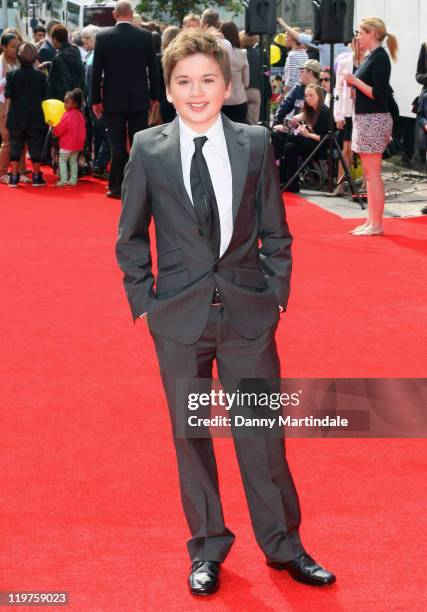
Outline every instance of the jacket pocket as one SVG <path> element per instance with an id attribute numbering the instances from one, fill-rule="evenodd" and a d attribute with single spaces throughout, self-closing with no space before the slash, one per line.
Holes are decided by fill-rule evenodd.
<path id="1" fill-rule="evenodd" d="M 190 278 L 188 270 L 180 264 L 175 264 L 181 266 L 179 269 L 168 270 L 168 271 L 158 275 L 156 283 L 156 294 L 157 298 L 168 297 L 164 294 L 168 294 L 172 295 L 184 289 L 190 282 Z"/>
<path id="2" fill-rule="evenodd" d="M 257 289 L 267 289 L 267 283 L 264 274 L 260 269 L 250 268 L 245 268 L 241 267 L 239 268 L 235 268 L 233 272 L 233 282 L 237 285 L 244 286 Z"/>
<path id="3" fill-rule="evenodd" d="M 167 273 L 176 267 L 181 265 L 183 261 L 183 248 L 175 248 L 162 253 L 159 253 L 158 258 L 158 264 L 159 276 L 163 276 L 163 273 Z"/>

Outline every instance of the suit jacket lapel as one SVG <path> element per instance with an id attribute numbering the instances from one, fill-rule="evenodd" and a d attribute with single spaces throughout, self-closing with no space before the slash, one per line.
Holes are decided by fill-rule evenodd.
<path id="1" fill-rule="evenodd" d="M 173 122 L 165 125 L 162 131 L 162 136 L 163 140 L 160 143 L 161 162 L 169 182 L 176 187 L 177 195 L 187 211 L 197 221 L 193 205 L 189 197 L 184 184 L 181 159 L 179 132 L 179 125 L 178 118 L 175 118 Z"/>
<path id="2" fill-rule="evenodd" d="M 233 223 L 235 223 L 247 177 L 250 153 L 249 141 L 245 135 L 243 129 L 232 122 L 222 113 L 223 127 L 229 156 L 232 175 L 232 199 Z"/>

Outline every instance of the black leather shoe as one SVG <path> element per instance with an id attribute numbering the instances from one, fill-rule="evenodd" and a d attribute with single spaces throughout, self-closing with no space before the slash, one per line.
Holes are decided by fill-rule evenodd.
<path id="1" fill-rule="evenodd" d="M 116 193 L 109 190 L 106 193 L 106 195 L 107 197 L 120 200 L 121 199 L 121 195 L 120 193 Z"/>
<path id="2" fill-rule="evenodd" d="M 422 208 L 421 211 L 422 214 L 427 214 L 427 206 L 426 206 Z"/>
<path id="3" fill-rule="evenodd" d="M 267 560 L 267 565 L 275 569 L 282 570 L 287 570 L 294 579 L 305 584 L 316 586 L 320 586 L 332 584 L 336 581 L 335 575 L 323 568 L 318 564 L 306 553 L 302 553 L 295 559 L 285 563 L 269 562 Z"/>
<path id="4" fill-rule="evenodd" d="M 204 561 L 200 560 L 192 563 L 190 576 L 188 580 L 189 584 L 190 592 L 195 595 L 208 595 L 216 592 L 219 587 L 219 571 L 220 563 L 216 561 Z"/>

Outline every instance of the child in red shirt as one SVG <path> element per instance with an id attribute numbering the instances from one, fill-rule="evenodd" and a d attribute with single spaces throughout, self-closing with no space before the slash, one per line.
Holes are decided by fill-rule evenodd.
<path id="1" fill-rule="evenodd" d="M 59 168 L 60 180 L 55 184 L 58 186 L 63 186 L 67 185 L 76 186 L 78 177 L 78 157 L 79 153 L 84 147 L 86 136 L 86 130 L 85 119 L 81 111 L 83 99 L 83 92 L 77 88 L 66 93 L 64 98 L 65 112 L 60 122 L 54 129 L 54 135 L 58 137 L 60 149 L 59 154 Z M 68 162 L 70 167 L 70 177 L 68 180 Z"/>

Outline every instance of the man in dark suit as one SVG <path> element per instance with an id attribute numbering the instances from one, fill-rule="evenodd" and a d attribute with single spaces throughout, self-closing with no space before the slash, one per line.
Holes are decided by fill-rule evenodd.
<path id="1" fill-rule="evenodd" d="M 40 62 L 43 63 L 47 62 L 50 63 L 57 54 L 57 50 L 54 46 L 51 38 L 51 34 L 52 30 L 55 25 L 60 24 L 60 21 L 56 19 L 51 19 L 48 23 L 46 27 L 46 36 L 39 48 L 38 53 Z M 50 69 L 50 64 L 46 67 Z"/>
<path id="2" fill-rule="evenodd" d="M 119 0 L 113 13 L 116 23 L 114 27 L 99 33 L 96 38 L 94 53 L 92 83 L 92 106 L 95 116 L 99 117 L 104 114 L 112 148 L 112 159 L 107 196 L 120 199 L 124 168 L 128 159 L 127 144 L 128 137 L 131 144 L 135 133 L 147 127 L 150 101 L 158 100 L 159 78 L 158 70 L 151 32 L 132 26 L 133 12 L 131 4 L 126 0 Z"/>
<path id="3" fill-rule="evenodd" d="M 210 391 L 213 360 L 217 362 L 219 376 L 225 390 L 235 389 L 235 381 L 280 379 L 280 365 L 274 338 L 280 312 L 286 309 L 290 287 L 292 239 L 286 221 L 269 135 L 265 128 L 234 123 L 219 112 L 225 99 L 231 95 L 231 71 L 228 53 L 213 34 L 192 31 L 181 33 L 165 50 L 163 65 L 168 98 L 175 105 L 178 117 L 171 123 L 136 134 L 125 174 L 117 253 L 118 261 L 124 273 L 124 283 L 134 320 L 146 317 L 154 341 L 170 413 L 179 473 L 182 503 L 192 537 L 187 544 L 192 563 L 189 585 L 192 594 L 211 594 L 219 587 L 219 568 L 232 546 L 234 535 L 225 525 L 219 493 L 216 463 L 211 438 L 181 435 L 189 393 Z M 262 430 L 249 438 L 232 432 L 256 538 L 270 566 L 288 571 L 296 579 L 312 585 L 330 584 L 336 578 L 316 563 L 303 549 L 299 534 L 300 512 L 298 497 L 286 459 L 283 438 L 273 438 Z M 155 222 L 158 270 L 155 291 L 148 230 L 151 219 Z"/>

